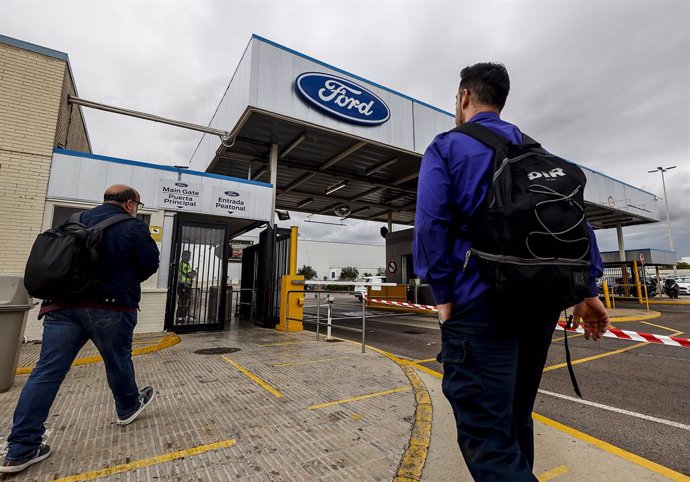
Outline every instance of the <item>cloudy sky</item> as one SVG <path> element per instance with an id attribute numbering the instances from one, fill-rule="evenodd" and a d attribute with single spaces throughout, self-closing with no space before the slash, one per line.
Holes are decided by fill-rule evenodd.
<path id="1" fill-rule="evenodd" d="M 253 32 L 254 33 L 451 112 L 461 67 L 486 60 L 503 62 L 510 71 L 512 90 L 502 117 L 518 125 L 555 153 L 661 196 L 661 175 L 646 173 L 657 166 L 679 166 L 666 175 L 671 218 L 677 250 L 680 256 L 690 256 L 690 0 L 549 0 L 343 1 L 143 1 L 2 0 L 0 7 L 0 33 L 68 53 L 80 96 L 87 99 L 207 125 Z M 164 164 L 186 164 L 200 137 L 197 133 L 86 109 L 85 115 L 95 153 Z M 305 237 L 380 243 L 379 223 L 348 221 L 345 228 L 300 223 L 302 216 L 295 215 Z M 626 248 L 669 248 L 665 223 L 625 229 Z M 615 230 L 597 232 L 602 250 L 617 249 Z M 662 220 L 666 213 L 660 200 Z"/>

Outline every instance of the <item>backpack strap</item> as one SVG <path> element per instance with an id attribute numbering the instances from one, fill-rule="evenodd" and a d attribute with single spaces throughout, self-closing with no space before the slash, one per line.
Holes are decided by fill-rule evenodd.
<path id="1" fill-rule="evenodd" d="M 68 219 L 64 224 L 81 224 L 81 220 L 82 214 L 86 211 L 80 211 L 71 215 Z"/>
<path id="2" fill-rule="evenodd" d="M 98 223 L 91 227 L 93 229 L 97 229 L 104 230 L 109 227 L 115 224 L 135 218 L 127 214 L 117 214 L 110 217 Z"/>
<path id="3" fill-rule="evenodd" d="M 463 133 L 479 141 L 497 151 L 513 143 L 504 137 L 497 133 L 492 129 L 475 122 L 469 122 L 455 128 L 450 131 Z M 526 134 L 522 133 L 522 145 L 532 148 L 541 148 L 540 143 L 536 141 Z"/>
<path id="4" fill-rule="evenodd" d="M 465 134 L 481 142 L 496 151 L 500 150 L 513 143 L 511 141 L 497 133 L 492 129 L 475 122 L 468 122 L 470 123 L 465 123 L 451 130 L 450 132 L 457 132 Z"/>

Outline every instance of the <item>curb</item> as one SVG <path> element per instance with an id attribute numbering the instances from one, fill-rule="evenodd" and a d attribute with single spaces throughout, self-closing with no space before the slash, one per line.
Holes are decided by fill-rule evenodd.
<path id="1" fill-rule="evenodd" d="M 171 333 L 164 336 L 158 343 L 140 348 L 132 350 L 132 356 L 136 356 L 151 353 L 172 347 L 180 343 L 181 341 L 180 337 L 175 333 Z M 78 358 L 73 362 L 72 367 L 77 366 L 103 362 L 103 358 L 99 355 L 94 356 Z M 30 374 L 36 365 L 17 367 L 15 374 L 20 375 Z"/>
<path id="2" fill-rule="evenodd" d="M 410 438 L 407 446 L 402 456 L 392 482 L 417 482 L 421 480 L 422 473 L 429 451 L 433 411 L 430 396 L 423 382 L 414 369 L 420 366 L 412 362 L 398 357 L 393 354 L 366 344 L 366 348 L 379 354 L 389 359 L 398 365 L 407 377 L 413 389 L 416 404 L 415 413 L 415 419 L 411 429 Z M 343 341 L 360 345 L 348 339 L 333 337 Z"/>

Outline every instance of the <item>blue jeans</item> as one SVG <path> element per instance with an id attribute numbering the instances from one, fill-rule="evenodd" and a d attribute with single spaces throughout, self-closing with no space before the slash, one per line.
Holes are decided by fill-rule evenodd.
<path id="1" fill-rule="evenodd" d="M 73 308 L 47 313 L 43 324 L 44 328 L 40 357 L 21 393 L 14 415 L 12 431 L 8 439 L 9 449 L 6 458 L 10 460 L 20 460 L 34 453 L 41 443 L 45 429 L 44 423 L 61 384 L 79 351 L 89 339 L 93 341 L 104 360 L 108 384 L 113 394 L 117 413 L 121 417 L 139 406 L 138 393 L 131 355 L 133 330 L 136 324 L 136 313 L 86 308 Z"/>
<path id="2" fill-rule="evenodd" d="M 457 427 L 458 444 L 473 478 L 478 481 L 537 481 L 532 472 L 534 458 L 533 423 L 531 415 L 552 335 L 559 316 L 559 310 L 551 308 L 527 305 L 524 300 L 494 300 L 491 293 L 486 293 L 458 308 L 441 327 L 442 347 L 439 359 L 444 365 L 443 392 L 453 408 Z"/>

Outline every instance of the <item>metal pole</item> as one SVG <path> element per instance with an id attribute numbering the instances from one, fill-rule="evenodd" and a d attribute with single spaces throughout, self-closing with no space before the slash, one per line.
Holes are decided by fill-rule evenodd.
<path id="1" fill-rule="evenodd" d="M 316 323 L 317 321 L 316 328 L 316 341 L 319 341 L 320 333 L 320 293 L 316 293 L 317 301 L 317 306 Z"/>
<path id="2" fill-rule="evenodd" d="M 327 335 L 326 340 L 332 340 L 331 331 L 331 310 L 332 304 L 331 302 L 327 300 L 328 307 L 327 316 Z"/>
<path id="3" fill-rule="evenodd" d="M 221 130 L 182 121 L 179 121 L 133 110 L 111 106 L 71 96 L 68 96 L 68 103 L 104 111 L 143 119 L 166 124 L 219 136 L 224 141 L 228 140 L 230 135 L 228 131 Z"/>
<path id="4" fill-rule="evenodd" d="M 366 301 L 364 297 L 362 297 L 362 353 L 365 353 L 365 349 L 366 343 L 365 345 L 366 337 Z"/>
<path id="5" fill-rule="evenodd" d="M 671 250 L 675 253 L 675 249 L 670 218 L 667 193 L 666 190 L 664 173 L 666 169 L 661 168 L 661 172 L 662 182 L 666 212 L 667 225 L 668 231 Z M 677 263 L 674 262 L 673 268 L 674 270 L 674 277 L 677 277 Z"/>
<path id="6" fill-rule="evenodd" d="M 275 225 L 275 210 L 276 204 L 277 182 L 278 151 L 278 144 L 271 144 L 269 158 L 270 180 L 271 185 L 272 183 L 272 198 L 270 218 L 269 224 L 272 229 Z"/>
<path id="7" fill-rule="evenodd" d="M 625 254 L 624 240 L 623 233 L 623 229 L 621 224 L 617 224 L 616 226 L 618 243 L 619 249 L 619 259 L 622 263 L 626 261 Z"/>

